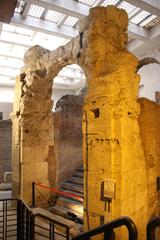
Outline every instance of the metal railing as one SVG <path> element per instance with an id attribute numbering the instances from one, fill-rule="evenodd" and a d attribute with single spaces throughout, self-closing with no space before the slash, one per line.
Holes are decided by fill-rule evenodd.
<path id="1" fill-rule="evenodd" d="M 37 213 L 34 214 L 24 201 L 18 199 L 14 199 L 13 198 L 9 199 L 4 199 L 0 200 L 0 240 L 28 240 L 45 239 L 54 240 L 57 236 L 61 237 L 62 240 L 69 240 L 69 226 L 65 224 L 50 218 L 44 215 Z"/>
<path id="2" fill-rule="evenodd" d="M 40 236 L 44 238 L 45 239 L 54 240 L 58 238 L 56 237 L 60 237 L 60 239 L 69 240 L 69 226 L 68 226 L 65 224 L 59 222 L 41 214 L 37 213 L 32 215 L 32 222 L 31 239 L 37 240 L 39 236 Z"/>
<path id="3" fill-rule="evenodd" d="M 17 239 L 17 199 L 2 199 L 4 200 L 0 200 L 0 240 L 6 240 L 13 239 L 11 240 Z"/>
<path id="4" fill-rule="evenodd" d="M 0 240 L 31 240 L 46 239 L 53 240 L 58 238 L 62 239 L 67 240 L 71 239 L 68 225 L 46 216 L 39 213 L 33 213 L 29 207 L 21 200 L 12 198 L 10 199 L 4 199 L 0 200 Z M 78 236 L 72 238 L 72 240 L 90 240 L 90 238 L 99 234 L 102 234 L 104 240 L 114 240 L 114 230 L 120 227 L 125 226 L 128 231 L 128 240 L 137 240 L 137 229 L 134 223 L 130 218 L 126 217 L 122 217 L 115 220 L 87 232 L 83 233 Z M 154 240 L 156 239 L 155 235 L 156 229 L 160 224 L 160 217 L 156 217 L 150 221 L 147 226 L 147 240 Z"/>
<path id="5" fill-rule="evenodd" d="M 150 221 L 149 222 L 147 225 L 147 240 L 155 240 L 156 238 L 156 228 L 160 226 L 160 217 L 155 217 Z"/>
<path id="6" fill-rule="evenodd" d="M 73 240 L 90 240 L 90 238 L 99 234 L 103 234 L 104 236 L 103 240 L 110 240 L 114 239 L 114 229 L 118 228 L 122 226 L 126 226 L 127 229 L 129 234 L 128 239 L 131 240 L 137 240 L 137 230 L 136 226 L 132 220 L 130 218 L 126 217 L 122 217 L 115 220 L 94 229 L 87 232 L 83 233 L 82 234 L 78 236 L 73 238 Z"/>

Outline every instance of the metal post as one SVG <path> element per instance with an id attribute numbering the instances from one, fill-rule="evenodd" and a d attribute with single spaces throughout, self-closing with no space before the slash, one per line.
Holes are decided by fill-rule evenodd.
<path id="1" fill-rule="evenodd" d="M 34 240 L 35 238 L 35 216 L 32 214 L 31 213 L 30 220 L 30 240 Z"/>
<path id="2" fill-rule="evenodd" d="M 32 182 L 32 207 L 35 207 L 36 206 L 35 201 L 35 182 Z"/>
<path id="3" fill-rule="evenodd" d="M 22 238 L 22 204 L 20 199 L 18 199 L 17 202 L 17 240 L 21 240 Z"/>

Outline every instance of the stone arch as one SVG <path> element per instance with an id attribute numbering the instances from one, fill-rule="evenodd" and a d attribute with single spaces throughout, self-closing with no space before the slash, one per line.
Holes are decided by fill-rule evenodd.
<path id="1" fill-rule="evenodd" d="M 159 82 L 158 73 L 160 73 L 160 62 L 156 59 L 151 57 L 147 57 L 142 59 L 139 62 L 137 69 L 138 74 L 142 77 L 141 78 L 139 89 L 139 97 L 143 97 L 155 102 L 157 101 L 158 104 L 159 92 L 159 85 L 158 87 Z M 156 91 L 157 93 L 157 98 L 156 95 Z"/>
<path id="2" fill-rule="evenodd" d="M 79 35 L 63 47 L 51 52 L 39 47 L 32 48 L 25 54 L 25 65 L 23 69 L 19 80 L 17 80 L 17 103 L 14 109 L 13 117 L 14 133 L 14 156 L 20 152 L 21 177 L 22 181 L 21 192 L 23 198 L 30 202 L 31 196 L 31 179 L 37 181 L 40 179 L 46 184 L 48 163 L 48 152 L 53 150 L 54 144 L 50 137 L 49 131 L 53 129 L 48 127 L 51 121 L 50 111 L 52 103 L 50 97 L 51 92 L 52 80 L 58 73 L 62 67 L 75 62 L 81 66 L 87 79 L 87 94 L 83 108 L 83 154 L 85 183 L 84 192 L 85 200 L 84 209 L 85 229 L 93 228 L 102 223 L 126 214 L 133 219 L 140 228 L 139 233 L 140 239 L 145 239 L 145 227 L 148 220 L 147 181 L 145 159 L 138 122 L 140 111 L 139 105 L 137 101 L 137 95 L 140 78 L 137 73 L 138 59 L 126 50 L 128 18 L 126 12 L 113 6 L 108 7 L 100 7 L 91 9 L 89 15 L 81 24 L 79 28 Z M 116 183 L 116 193 L 114 188 L 109 204 L 107 201 L 109 195 L 104 195 L 105 191 L 104 187 Z M 19 180 L 15 174 L 14 181 Z M 41 145 L 38 144 L 38 140 L 41 140 Z M 45 86 L 46 92 L 42 92 Z M 139 205 L 139 199 L 141 199 L 141 205 Z M 32 128 L 32 132 L 28 131 Z"/>
<path id="3" fill-rule="evenodd" d="M 53 111 L 54 125 L 54 132 L 55 148 L 56 170 L 57 168 L 56 175 L 56 188 L 63 182 L 73 175 L 73 174 L 77 169 L 83 165 L 82 159 L 82 108 L 85 95 L 85 91 L 83 87 L 85 83 L 85 78 L 81 86 L 79 85 L 79 89 L 72 89 L 76 91 L 72 93 L 65 92 L 65 88 L 63 91 L 63 94 L 58 100 L 55 105 L 54 113 Z M 78 73 L 83 72 L 82 68 L 81 68 L 76 64 L 79 68 L 76 70 L 75 66 L 67 65 L 67 68 L 64 67 L 60 73 L 60 74 L 65 75 L 65 74 L 71 76 L 71 71 L 78 71 Z M 79 73 L 76 77 L 80 77 Z M 54 93 L 54 86 L 53 91 Z"/>
<path id="4" fill-rule="evenodd" d="M 25 65 L 21 70 L 20 76 L 17 80 L 17 82 L 14 105 L 14 111 L 12 115 L 14 140 L 13 143 L 13 159 L 12 163 L 13 169 L 13 195 L 19 194 L 27 201 L 31 201 L 31 181 L 42 182 L 48 185 L 49 183 L 53 186 L 56 175 L 48 176 L 48 166 L 54 168 L 49 172 L 54 172 L 56 164 L 54 157 L 54 150 L 53 123 L 51 110 L 53 105 L 51 98 L 53 81 L 54 77 L 56 77 L 61 69 L 66 66 L 77 62 L 76 57 L 78 49 L 78 37 L 77 37 L 64 46 L 60 47 L 56 50 L 51 52 L 39 46 L 32 47 L 25 53 L 24 60 Z M 19 156 L 19 162 L 17 162 L 17 156 Z M 17 171 L 17 164 L 19 170 L 19 174 Z"/>

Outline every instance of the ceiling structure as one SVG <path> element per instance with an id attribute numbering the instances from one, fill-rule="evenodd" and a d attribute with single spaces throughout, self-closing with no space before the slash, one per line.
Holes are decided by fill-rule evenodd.
<path id="1" fill-rule="evenodd" d="M 79 0 L 18 0 L 17 3 L 14 14 L 9 25 L 0 22 L 0 85 L 14 86 L 15 82 L 15 77 L 20 73 L 20 69 L 23 65 L 23 55 L 28 48 L 34 45 L 38 44 L 50 50 L 56 49 L 58 46 L 66 44 L 67 42 L 78 34 L 77 28 L 79 19 L 80 19 L 88 15 L 90 7 L 113 5 L 126 10 L 129 17 L 129 22 L 128 33 L 129 37 L 128 44 L 128 49 L 135 54 L 144 54 L 146 50 L 160 47 L 160 0 Z M 71 65 L 62 70 L 54 81 L 54 88 L 63 89 L 71 89 L 76 90 L 85 85 L 85 78 L 82 70 L 76 65 Z"/>

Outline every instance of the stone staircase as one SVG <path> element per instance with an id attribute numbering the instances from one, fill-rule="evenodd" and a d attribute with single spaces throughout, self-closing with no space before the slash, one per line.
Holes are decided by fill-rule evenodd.
<path id="1" fill-rule="evenodd" d="M 82 231 L 83 223 L 83 166 L 80 166 L 70 178 L 66 181 L 62 183 L 59 189 L 60 190 L 65 193 L 67 193 L 70 195 L 62 195 L 58 197 L 55 204 L 48 209 L 49 211 L 66 219 L 74 221 L 77 225 L 80 231 Z M 76 195 L 77 197 L 74 196 Z"/>

